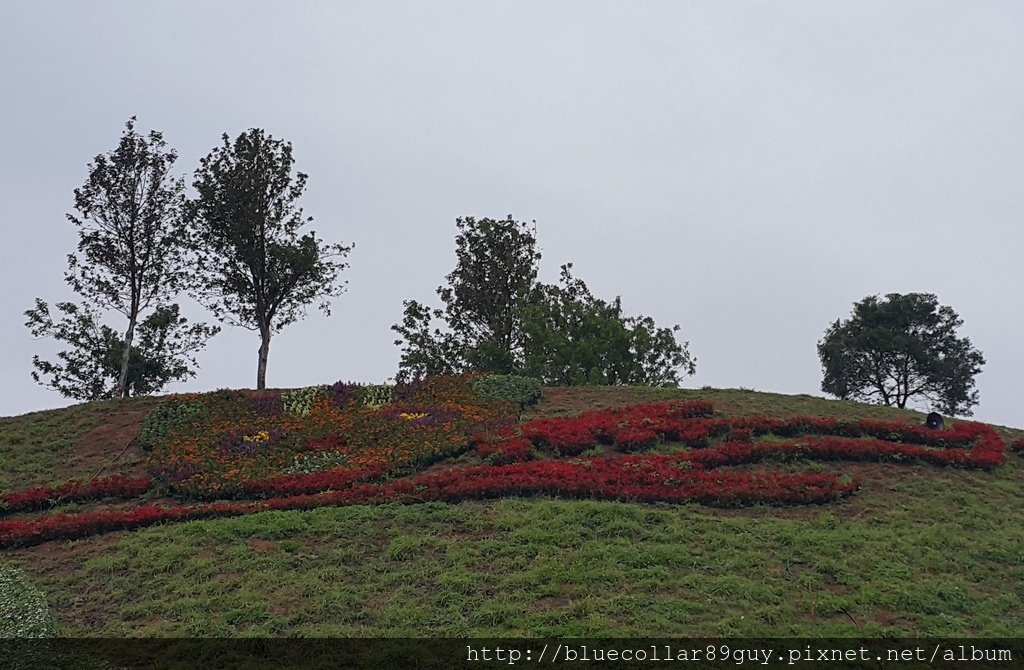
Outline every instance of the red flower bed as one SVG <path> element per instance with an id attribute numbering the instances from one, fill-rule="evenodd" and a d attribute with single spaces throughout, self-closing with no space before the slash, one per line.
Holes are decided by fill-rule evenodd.
<path id="1" fill-rule="evenodd" d="M 682 432 L 691 426 L 693 418 L 711 416 L 713 410 L 710 402 L 702 401 L 642 404 L 591 412 L 585 412 L 575 417 L 538 419 L 520 426 L 521 434 L 540 448 L 556 451 L 561 455 L 575 455 L 600 443 L 608 444 L 619 443 L 627 450 L 636 448 L 642 443 L 654 444 L 650 439 L 650 433 L 668 440 L 679 440 Z M 625 431 L 624 440 L 616 439 Z"/>
<path id="2" fill-rule="evenodd" d="M 93 513 L 44 515 L 31 519 L 0 521 L 0 547 L 31 545 L 54 539 L 72 539 L 109 531 L 133 529 L 164 522 L 234 516 L 269 510 L 308 509 L 317 507 L 394 502 L 456 501 L 511 495 L 556 495 L 634 501 L 693 501 L 725 505 L 765 503 L 805 504 L 826 502 L 852 493 L 860 484 L 855 480 L 844 482 L 832 473 L 744 473 L 681 469 L 679 459 L 667 456 L 601 458 L 577 461 L 539 461 L 496 467 L 484 465 L 453 468 L 445 472 L 416 475 L 379 484 L 352 484 L 345 488 L 314 494 L 287 496 L 259 502 L 219 502 L 177 507 L 145 507 L 132 510 Z"/>
<path id="3" fill-rule="evenodd" d="M 327 491 L 347 488 L 357 481 L 372 479 L 381 476 L 387 472 L 387 468 L 378 467 L 358 470 L 331 470 L 320 472 L 286 475 L 258 481 L 245 481 L 242 486 L 243 492 L 249 496 L 269 498 Z"/>
<path id="4" fill-rule="evenodd" d="M 522 436 L 528 438 L 539 448 L 555 451 L 561 455 L 575 455 L 600 443 L 612 444 L 621 451 L 631 451 L 651 446 L 662 440 L 682 443 L 691 448 L 706 448 L 712 438 L 725 437 L 730 441 L 745 442 L 756 436 L 771 435 L 783 437 L 812 436 L 833 436 L 847 438 L 869 438 L 889 444 L 906 443 L 897 450 L 886 450 L 877 444 L 862 449 L 920 459 L 938 464 L 974 467 L 992 467 L 1003 461 L 1004 444 L 988 425 L 974 422 L 959 422 L 947 430 L 935 430 L 920 426 L 873 420 L 844 421 L 818 417 L 794 417 L 783 419 L 756 416 L 727 419 L 705 418 L 706 403 L 661 403 L 581 414 L 577 417 L 540 419 L 524 424 L 520 429 Z M 852 443 L 845 443 L 847 451 L 856 458 L 864 458 L 854 454 L 858 447 Z M 909 445 L 924 445 L 935 449 L 915 448 Z M 962 451 L 969 448 L 969 456 Z"/>
<path id="5" fill-rule="evenodd" d="M 72 481 L 57 487 L 34 487 L 0 495 L 0 514 L 44 509 L 61 503 L 76 502 L 105 498 L 131 498 L 146 492 L 151 488 L 152 482 L 149 477 L 132 478 L 117 475 L 83 482 Z"/>
<path id="6" fill-rule="evenodd" d="M 503 465 L 515 462 L 533 459 L 533 444 L 525 438 L 511 438 L 501 441 L 478 443 L 475 448 L 476 452 L 494 465 Z"/>
<path id="7" fill-rule="evenodd" d="M 960 449 L 935 449 L 889 442 L 875 439 L 860 439 L 824 436 L 784 441 L 755 443 L 747 442 L 730 442 L 721 444 L 714 448 L 690 452 L 684 457 L 697 465 L 707 468 L 745 464 L 780 456 L 803 459 L 890 461 L 913 459 L 938 465 L 955 465 L 965 467 L 987 468 L 996 466 L 1003 461 L 1001 444 L 998 452 L 983 443 L 970 452 Z"/>
<path id="8" fill-rule="evenodd" d="M 614 445 L 617 450 L 622 451 L 632 451 L 640 449 L 648 448 L 657 444 L 659 438 L 657 433 L 653 430 L 649 428 L 631 426 L 627 426 L 617 431 L 614 436 Z"/>
<path id="9" fill-rule="evenodd" d="M 243 514 L 256 509 L 247 509 L 252 503 L 235 503 L 224 502 L 186 507 L 140 507 L 132 510 L 96 512 L 71 515 L 63 514 L 44 515 L 31 519 L 8 521 L 0 521 L 0 546 L 28 546 L 54 539 L 73 539 L 115 530 L 123 530 L 139 528 L 165 521 L 186 520 Z"/>
<path id="10" fill-rule="evenodd" d="M 500 467 L 472 466 L 395 481 L 389 485 L 389 499 L 405 502 L 421 500 L 442 500 L 453 501 L 511 495 L 553 495 L 653 502 L 697 501 L 714 504 L 797 503 L 825 502 L 850 493 L 860 484 L 855 480 L 845 483 L 832 473 L 749 473 L 687 469 L 676 456 L 617 456 L 617 457 L 562 461 L 537 461 Z"/>

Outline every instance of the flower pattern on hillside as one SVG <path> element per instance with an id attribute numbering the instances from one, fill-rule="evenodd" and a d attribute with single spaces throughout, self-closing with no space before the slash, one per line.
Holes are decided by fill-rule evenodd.
<path id="1" fill-rule="evenodd" d="M 82 503 L 100 499 L 134 499 L 150 491 L 179 496 L 182 505 L 71 513 L 42 513 L 29 517 L 0 520 L 0 547 L 21 546 L 170 521 L 232 516 L 276 509 L 310 509 L 318 506 L 472 500 L 508 496 L 542 495 L 647 502 L 694 502 L 722 506 L 827 503 L 855 493 L 861 482 L 834 472 L 770 470 L 770 462 L 842 461 L 911 462 L 987 470 L 1004 462 L 1006 445 L 991 427 L 977 422 L 957 422 L 946 430 L 865 419 L 852 421 L 818 417 L 714 417 L 712 404 L 702 401 L 648 403 L 517 423 L 518 405 L 474 394 L 471 377 L 436 377 L 388 394 L 373 386 L 367 403 L 356 385 L 342 384 L 292 392 L 280 404 L 263 394 L 257 403 L 237 391 L 187 397 L 202 410 L 179 413 L 188 419 L 164 425 L 151 453 L 151 478 L 108 477 L 50 488 L 38 487 L 0 495 L 0 513 L 35 512 L 69 502 Z M 456 457 L 460 460 L 445 467 L 426 467 Z M 734 468 L 759 463 L 757 471 Z"/>

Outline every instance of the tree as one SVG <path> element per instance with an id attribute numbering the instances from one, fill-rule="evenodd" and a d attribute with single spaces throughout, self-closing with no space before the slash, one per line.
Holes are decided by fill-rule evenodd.
<path id="1" fill-rule="evenodd" d="M 179 378 L 161 373 L 144 384 L 132 366 L 136 329 L 145 311 L 153 309 L 152 315 L 178 313 L 178 306 L 168 302 L 181 291 L 188 278 L 189 247 L 181 210 L 184 202 L 183 181 L 170 175 L 177 156 L 158 131 L 138 134 L 133 116 L 128 122 L 117 148 L 105 155 L 97 155 L 89 166 L 89 177 L 83 186 L 74 190 L 75 213 L 66 216 L 79 232 L 78 254 L 69 254 L 65 280 L 91 307 L 82 309 L 70 303 L 57 304 L 65 316 L 57 326 L 50 318 L 46 303 L 37 299 L 35 309 L 27 311 L 28 325 L 37 336 L 52 336 L 75 345 L 78 350 L 61 352 L 68 366 L 72 360 L 80 363 L 68 368 L 34 358 L 34 379 L 73 397 L 94 397 L 128 397 L 133 378 L 135 390 L 158 390 L 157 379 Z M 113 330 L 100 324 L 96 308 L 118 312 L 128 320 L 123 336 L 109 337 Z M 218 332 L 199 323 L 186 333 L 180 330 L 182 324 L 163 326 L 193 344 Z M 119 356 L 113 389 L 107 388 L 111 362 L 107 359 L 116 340 Z M 88 392 L 58 380 L 67 374 L 88 376 L 78 382 L 94 390 Z M 86 333 L 104 333 L 102 342 L 85 337 Z M 41 382 L 39 374 L 55 375 L 54 382 Z M 180 359 L 169 367 L 180 371 L 187 362 Z"/>
<path id="2" fill-rule="evenodd" d="M 523 339 L 522 314 L 535 286 L 540 254 L 537 250 L 535 230 L 509 216 L 505 220 L 457 218 L 456 268 L 446 276 L 447 286 L 438 287 L 436 292 L 444 305 L 443 309 L 431 309 L 413 300 L 404 302 L 404 322 L 391 328 L 403 337 L 394 343 L 403 347 L 399 379 L 448 372 L 471 370 L 510 374 L 521 364 Z M 443 320 L 448 329 L 430 328 L 433 319 Z"/>
<path id="3" fill-rule="evenodd" d="M 47 302 L 37 299 L 35 308 L 25 313 L 29 318 L 27 325 L 36 337 L 51 337 L 71 344 L 72 348 L 58 353 L 58 363 L 41 360 L 38 355 L 33 357 L 33 379 L 67 397 L 88 401 L 150 394 L 160 390 L 170 381 L 181 381 L 194 376 L 196 363 L 193 353 L 204 346 L 217 329 L 200 323 L 189 326 L 176 304 L 158 308 L 138 323 L 133 344 L 126 347 L 126 341 L 113 329 L 101 323 L 95 310 L 68 302 L 57 303 L 56 308 L 62 315 L 58 321 L 53 321 Z M 129 362 L 127 378 L 121 378 L 126 351 Z"/>
<path id="4" fill-rule="evenodd" d="M 299 230 L 314 219 L 304 216 L 296 201 L 303 194 L 308 176 L 298 171 L 293 177 L 292 145 L 253 128 L 230 142 L 227 133 L 222 136 L 223 144 L 202 159 L 193 184 L 199 195 L 189 204 L 188 212 L 198 253 L 196 298 L 224 322 L 260 333 L 257 373 L 257 389 L 264 389 L 271 336 L 306 315 L 307 306 L 316 302 L 325 315 L 330 315 L 330 298 L 340 296 L 347 282 L 338 283 L 339 275 L 348 265 L 340 260 L 350 252 L 354 245 L 326 244 L 311 231 L 301 235 Z"/>
<path id="5" fill-rule="evenodd" d="M 439 309 L 432 309 L 414 300 L 403 301 L 404 310 L 403 323 L 392 325 L 392 330 L 398 332 L 404 339 L 394 340 L 395 345 L 403 347 L 396 381 L 403 382 L 434 375 L 453 374 L 465 371 L 466 365 L 463 348 L 452 333 L 432 326 L 435 319 L 443 319 L 443 312 Z"/>
<path id="6" fill-rule="evenodd" d="M 625 385 L 678 386 L 681 374 L 695 374 L 695 362 L 687 351 L 688 343 L 678 344 L 674 334 L 680 327 L 658 328 L 649 316 L 627 317 L 623 314 L 620 297 L 608 302 L 595 297 L 583 281 L 572 276 L 570 263 L 561 268 L 561 285 L 540 285 L 523 315 L 525 336 L 523 374 L 539 378 L 551 385 Z"/>
<path id="7" fill-rule="evenodd" d="M 571 276 L 571 265 L 562 266 L 562 286 L 541 285 L 536 280 L 540 255 L 536 248 L 536 231 L 509 217 L 504 220 L 457 218 L 457 266 L 437 292 L 445 308 L 430 308 L 415 301 L 405 301 L 403 322 L 392 327 L 401 337 L 394 342 L 403 348 L 397 380 L 404 381 L 426 375 L 467 371 L 532 375 L 554 384 L 625 384 L 676 385 L 681 373 L 693 374 L 695 365 L 684 345 L 677 343 L 673 334 L 678 328 L 657 328 L 650 317 L 624 317 L 618 297 L 611 303 L 595 298 L 583 282 Z"/>
<path id="8" fill-rule="evenodd" d="M 869 296 L 855 304 L 850 320 L 833 322 L 817 346 L 823 369 L 822 391 L 843 399 L 859 400 L 904 408 L 912 398 L 924 398 L 936 410 L 950 415 L 972 416 L 971 407 L 979 402 L 974 380 L 985 361 L 981 352 L 973 348 L 969 339 L 956 337 L 956 330 L 964 324 L 955 311 L 947 306 L 939 306 L 936 295 L 917 293 L 903 295 L 894 293 L 881 300 L 876 296 Z"/>

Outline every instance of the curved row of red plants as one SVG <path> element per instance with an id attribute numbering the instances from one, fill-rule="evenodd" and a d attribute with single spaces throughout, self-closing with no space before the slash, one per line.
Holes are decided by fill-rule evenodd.
<path id="1" fill-rule="evenodd" d="M 458 467 L 440 473 L 425 473 L 379 483 L 351 483 L 345 488 L 317 493 L 277 497 L 255 502 L 227 501 L 172 507 L 142 507 L 131 510 L 76 514 L 43 514 L 30 519 L 0 520 L 0 547 L 28 546 L 56 539 L 74 539 L 108 531 L 140 528 L 162 522 L 228 517 L 264 511 L 306 509 L 329 506 L 440 501 L 454 502 L 512 495 L 550 495 L 634 501 L 695 502 L 723 505 L 824 503 L 852 493 L 860 485 L 856 479 L 845 481 L 831 473 L 759 473 L 682 469 L 680 459 L 670 456 L 619 456 L 589 460 L 528 462 L 499 467 L 481 465 Z"/>
<path id="2" fill-rule="evenodd" d="M 150 477 L 129 477 L 116 475 L 85 481 L 74 480 L 55 487 L 37 486 L 0 495 L 0 514 L 46 509 L 60 504 L 72 502 L 82 502 L 107 498 L 131 498 L 147 492 L 151 489 L 153 483 Z"/>
<path id="3" fill-rule="evenodd" d="M 648 404 L 585 413 L 569 418 L 544 418 L 475 437 L 477 453 L 502 463 L 530 459 L 534 447 L 562 456 L 580 454 L 599 445 L 610 445 L 619 451 L 627 452 L 647 448 L 661 441 L 679 442 L 692 449 L 707 448 L 713 438 L 724 440 L 712 451 L 720 451 L 732 444 L 749 442 L 755 437 L 770 435 L 781 437 L 826 436 L 845 438 L 847 442 L 827 441 L 830 458 L 893 460 L 912 458 L 936 464 L 981 468 L 995 467 L 1003 462 L 1005 446 L 998 434 L 986 424 L 975 422 L 958 422 L 948 430 L 935 430 L 921 426 L 865 419 L 851 421 L 830 418 L 799 416 L 784 419 L 760 416 L 711 419 L 711 403 L 697 402 Z"/>
<path id="4" fill-rule="evenodd" d="M 254 502 L 226 501 L 169 507 L 140 507 L 133 510 L 40 515 L 32 518 L 0 520 L 0 546 L 23 546 L 60 538 L 76 538 L 107 531 L 136 528 L 161 522 L 231 516 L 275 509 L 299 509 L 335 505 L 453 501 L 509 495 L 550 495 L 655 502 L 692 501 L 720 505 L 824 503 L 851 494 L 860 484 L 831 473 L 757 473 L 715 470 L 723 466 L 739 465 L 774 459 L 803 459 L 891 461 L 910 460 L 975 468 L 991 468 L 1004 461 L 1004 443 L 992 429 L 981 423 L 959 422 L 949 430 L 936 431 L 916 426 L 871 420 L 843 421 L 813 417 L 778 419 L 766 417 L 711 418 L 711 404 L 703 402 L 669 402 L 584 413 L 576 417 L 540 419 L 472 438 L 476 449 L 492 463 L 379 481 L 389 470 L 381 467 L 285 475 L 245 483 L 238 497 L 262 499 Z M 49 488 L 41 487 L 0 495 L 0 511 L 9 512 L 37 510 L 63 502 L 135 497 L 154 487 L 148 478 L 113 477 Z M 660 441 L 682 442 L 691 449 L 667 455 L 601 454 L 575 457 L 602 444 L 625 453 L 648 447 Z M 792 439 L 753 442 L 753 437 L 771 434 Z M 559 457 L 533 460 L 539 451 Z M 711 438 L 723 440 L 709 447 Z"/>

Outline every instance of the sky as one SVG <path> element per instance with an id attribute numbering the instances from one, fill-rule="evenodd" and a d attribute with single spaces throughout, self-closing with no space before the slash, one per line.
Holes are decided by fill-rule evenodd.
<path id="1" fill-rule="evenodd" d="M 660 326 L 678 324 L 698 367 L 683 387 L 747 388 L 781 393 L 823 395 L 816 345 L 827 327 L 868 294 L 933 292 L 965 321 L 959 332 L 985 354 L 976 419 L 1024 428 L 1024 263 L 1024 3 L 984 1 L 822 2 L 818 0 L 659 2 L 434 1 L 158 2 L 14 0 L 0 4 L 0 191 L 5 239 L 0 247 L 0 416 L 72 404 L 30 378 L 32 355 L 52 358 L 59 344 L 31 338 L 23 316 L 38 296 L 51 303 L 75 298 L 62 278 L 78 235 L 66 218 L 92 157 L 114 149 L 129 116 L 140 131 L 159 130 L 179 154 L 176 173 L 188 178 L 220 139 L 256 127 L 292 143 L 296 169 L 310 175 L 302 206 L 325 241 L 354 243 L 346 293 L 334 301 L 330 318 L 316 311 L 273 338 L 267 385 L 284 388 L 347 380 L 381 383 L 395 375 L 399 355 L 390 326 L 401 320 L 403 299 L 439 304 L 434 291 L 455 266 L 455 218 L 469 216 L 536 221 L 543 281 L 554 282 L 566 261 L 600 298 L 620 296 L 626 313 L 651 315 Z M 245 329 L 225 329 L 200 353 L 198 378 L 166 388 L 172 392 L 254 387 L 259 337 Z M 197 304 L 182 298 L 188 316 L 212 320 Z"/>

